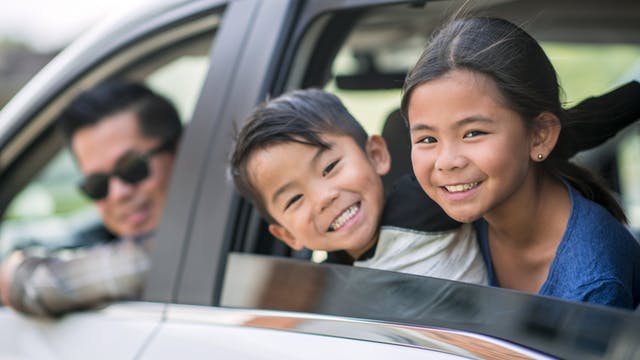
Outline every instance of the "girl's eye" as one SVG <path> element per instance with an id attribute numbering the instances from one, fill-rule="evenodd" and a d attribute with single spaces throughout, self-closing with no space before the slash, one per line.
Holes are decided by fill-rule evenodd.
<path id="1" fill-rule="evenodd" d="M 418 143 L 423 143 L 430 144 L 438 142 L 436 141 L 438 140 L 434 137 L 430 136 L 427 136 L 418 140 Z"/>
<path id="2" fill-rule="evenodd" d="M 322 175 L 324 177 L 328 175 L 335 167 L 338 164 L 340 160 L 336 160 L 331 163 L 323 170 Z"/>
<path id="3" fill-rule="evenodd" d="M 294 196 L 288 201 L 287 202 L 285 207 L 284 210 L 286 210 L 300 199 L 302 198 L 302 194 L 298 194 Z"/>
<path id="4" fill-rule="evenodd" d="M 485 132 L 476 130 L 472 130 L 474 131 L 470 131 L 464 134 L 464 138 L 470 138 L 475 137 L 486 134 Z"/>

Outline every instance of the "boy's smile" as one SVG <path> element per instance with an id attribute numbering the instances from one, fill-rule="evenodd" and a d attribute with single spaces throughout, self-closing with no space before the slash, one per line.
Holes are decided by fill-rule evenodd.
<path id="1" fill-rule="evenodd" d="M 356 258 L 370 248 L 377 241 L 378 224 L 384 204 L 384 193 L 381 176 L 388 171 L 390 161 L 384 140 L 378 136 L 370 137 L 364 151 L 350 136 L 327 134 L 321 137 L 331 148 L 325 149 L 295 142 L 278 143 L 259 150 L 251 156 L 247 165 L 252 182 L 265 201 L 268 212 L 279 224 L 270 224 L 270 231 L 294 249 L 306 248 L 327 251 L 344 250 Z"/>
<path id="2" fill-rule="evenodd" d="M 338 216 L 330 225 L 328 231 L 336 231 L 340 229 L 351 220 L 352 220 L 359 214 L 360 206 L 362 204 L 358 203 L 351 206 Z"/>
<path id="3" fill-rule="evenodd" d="M 469 222 L 496 211 L 495 215 L 512 213 L 513 209 L 529 200 L 522 191 L 533 181 L 530 157 L 532 149 L 533 139 L 520 116 L 505 105 L 498 90 L 489 77 L 466 70 L 454 70 L 441 77 L 424 83 L 414 89 L 408 109 L 412 144 L 412 161 L 416 177 L 427 194 L 442 206 L 449 216 L 461 222 Z"/>

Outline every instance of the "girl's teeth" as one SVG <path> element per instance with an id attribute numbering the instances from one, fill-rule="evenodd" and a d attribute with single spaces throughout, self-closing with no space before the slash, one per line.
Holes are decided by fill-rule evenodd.
<path id="1" fill-rule="evenodd" d="M 462 184 L 445 186 L 446 190 L 449 192 L 458 192 L 467 191 L 477 186 L 479 182 L 472 182 L 474 183 Z"/>
<path id="2" fill-rule="evenodd" d="M 355 215 L 360 205 L 356 204 L 355 204 L 343 212 L 337 219 L 332 222 L 330 226 L 330 230 L 334 231 L 338 229 L 352 217 Z"/>

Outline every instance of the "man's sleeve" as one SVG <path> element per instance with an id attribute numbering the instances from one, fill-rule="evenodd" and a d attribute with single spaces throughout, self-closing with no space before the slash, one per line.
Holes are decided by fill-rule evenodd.
<path id="1" fill-rule="evenodd" d="M 640 83 L 633 81 L 600 96 L 588 98 L 566 111 L 570 122 L 567 136 L 571 137 L 569 155 L 573 156 L 578 152 L 592 148 L 601 144 L 640 118 Z"/>
<path id="2" fill-rule="evenodd" d="M 449 217 L 439 205 L 424 192 L 413 173 L 409 173 L 402 176 L 394 183 L 392 189 L 386 198 L 384 209 L 380 222 L 380 226 L 391 226 L 425 232 L 438 232 L 447 231 L 460 228 L 462 224 Z"/>
<path id="3" fill-rule="evenodd" d="M 150 263 L 144 247 L 131 240 L 121 240 L 114 243 L 100 245 L 84 250 L 76 250 L 72 252 L 59 252 L 44 257 L 26 256 L 12 272 L 8 296 L 12 307 L 23 313 L 44 316 L 57 316 L 69 311 L 90 308 L 106 301 L 122 299 L 130 299 L 138 297 L 142 288 L 144 277 L 149 268 Z"/>

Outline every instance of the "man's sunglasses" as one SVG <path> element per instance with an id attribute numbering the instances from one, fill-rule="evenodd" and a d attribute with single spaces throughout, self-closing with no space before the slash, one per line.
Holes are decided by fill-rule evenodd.
<path id="1" fill-rule="evenodd" d="M 99 200 L 103 199 L 108 195 L 109 189 L 109 180 L 114 175 L 126 183 L 134 185 L 146 179 L 150 175 L 149 159 L 159 153 L 173 149 L 175 145 L 175 140 L 171 140 L 165 142 L 143 154 L 138 153 L 134 151 L 129 151 L 122 156 L 117 162 L 112 172 L 108 173 L 93 173 L 86 176 L 79 185 L 80 190 L 93 200 Z"/>

